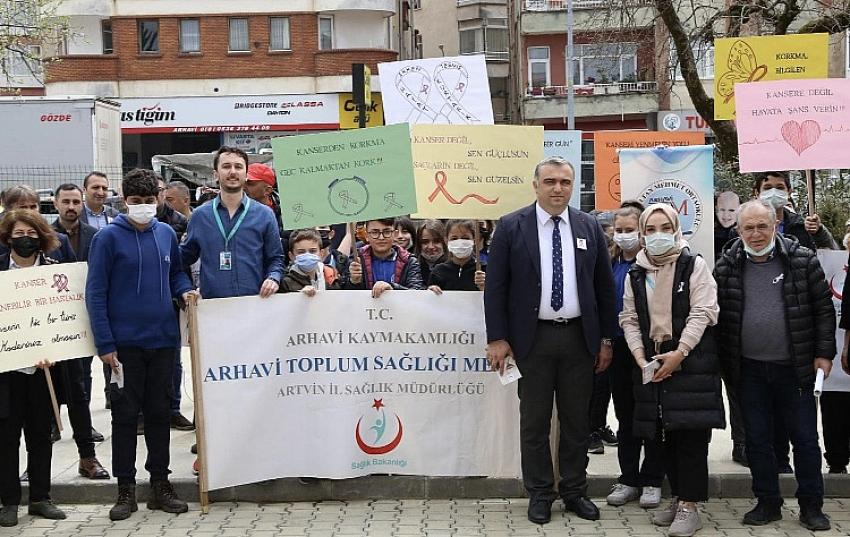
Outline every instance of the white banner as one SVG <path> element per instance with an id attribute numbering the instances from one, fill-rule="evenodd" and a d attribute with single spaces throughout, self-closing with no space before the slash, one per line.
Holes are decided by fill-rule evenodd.
<path id="1" fill-rule="evenodd" d="M 121 105 L 121 126 L 123 134 L 140 133 L 249 132 L 287 130 L 322 130 L 339 128 L 339 103 L 337 94 L 316 94 L 310 95 L 220 96 L 143 98 L 130 98 L 118 99 Z"/>
<path id="2" fill-rule="evenodd" d="M 842 292 L 847 270 L 848 255 L 847 251 L 831 250 L 818 250 L 818 257 L 824 271 L 832 296 L 836 312 L 836 325 L 841 317 L 841 308 Z M 850 392 L 850 377 L 841 368 L 840 357 L 844 342 L 844 329 L 836 328 L 836 341 L 837 353 L 834 359 L 830 376 L 824 382 L 823 391 L 835 391 Z"/>
<path id="3" fill-rule="evenodd" d="M 493 124 L 494 120 L 485 58 L 483 54 L 390 62 L 378 64 L 386 125 L 401 123 L 460 124 Z"/>
<path id="4" fill-rule="evenodd" d="M 90 330 L 90 325 L 85 302 L 87 263 L 55 264 L 0 272 L 0 373 L 31 366 L 42 360 L 56 361 L 91 356 L 96 354 Z"/>
<path id="5" fill-rule="evenodd" d="M 520 472 L 518 401 L 515 384 L 502 386 L 497 375 L 489 371 L 484 350 L 486 343 L 481 292 L 451 292 L 438 296 L 428 291 L 392 291 L 375 300 L 368 291 L 323 291 L 311 298 L 299 293 L 276 295 L 268 299 L 246 297 L 200 301 L 198 308 L 198 322 L 208 476 L 210 490 L 282 477 L 309 476 L 328 478 L 350 478 L 374 473 L 415 475 L 517 477 Z"/>

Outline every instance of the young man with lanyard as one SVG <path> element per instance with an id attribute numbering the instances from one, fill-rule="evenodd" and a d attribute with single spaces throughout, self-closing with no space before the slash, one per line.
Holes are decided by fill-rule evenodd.
<path id="1" fill-rule="evenodd" d="M 247 175 L 248 157 L 241 149 L 223 146 L 216 153 L 214 159 L 214 174 L 221 187 L 221 193 L 209 203 L 203 205 L 195 210 L 180 250 L 186 270 L 200 258 L 201 264 L 200 293 L 203 298 L 221 298 L 258 294 L 265 299 L 278 291 L 283 272 L 283 254 L 275 217 L 270 208 L 252 200 L 243 191 Z"/>

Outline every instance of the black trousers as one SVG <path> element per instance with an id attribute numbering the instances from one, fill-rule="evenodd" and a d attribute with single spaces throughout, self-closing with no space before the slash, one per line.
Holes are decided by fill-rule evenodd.
<path id="1" fill-rule="evenodd" d="M 828 465 L 832 468 L 845 468 L 850 462 L 850 411 L 850 392 L 823 392 L 820 398 L 821 419 L 824 443 L 824 457 Z"/>
<path id="2" fill-rule="evenodd" d="M 615 411 L 619 425 L 618 434 L 618 457 L 621 473 L 618 482 L 632 487 L 661 486 L 664 478 L 664 471 L 661 446 L 656 439 L 648 440 L 633 436 L 633 424 L 635 404 L 634 393 L 634 382 L 639 370 L 623 336 L 614 340 L 612 363 L 608 370 Z M 642 448 L 644 455 L 642 464 L 640 459 Z"/>
<path id="3" fill-rule="evenodd" d="M 708 500 L 708 448 L 711 436 L 711 429 L 672 431 L 663 431 L 659 422 L 659 437 L 663 447 L 664 467 L 671 489 L 671 494 L 681 501 L 690 502 L 699 502 Z"/>
<path id="4" fill-rule="evenodd" d="M 123 365 L 124 383 L 123 389 L 118 389 L 116 384 L 110 384 L 112 423 L 113 470 L 119 485 L 135 485 L 138 416 L 140 411 L 144 414 L 144 436 L 148 454 L 145 466 L 151 477 L 151 481 L 166 480 L 169 473 L 170 453 L 169 455 L 172 377 L 174 365 L 174 348 L 146 349 L 135 347 L 118 347 L 117 352 L 118 361 Z"/>
<path id="5" fill-rule="evenodd" d="M 608 370 L 595 375 L 594 380 L 594 386 L 591 398 L 590 409 L 590 431 L 596 431 L 606 426 L 607 422 L 608 407 L 611 400 L 612 392 L 610 381 L 610 375 Z"/>
<path id="6" fill-rule="evenodd" d="M 587 352 L 580 321 L 564 326 L 555 326 L 541 322 L 537 326 L 535 342 L 531 352 L 518 366 L 522 375 L 519 381 L 521 458 L 524 485 L 532 499 L 554 500 L 554 477 L 549 437 L 553 404 L 553 397 L 557 407 L 560 426 L 559 462 L 560 478 L 558 489 L 561 497 L 570 498 L 586 494 L 586 468 L 588 461 L 587 450 L 589 431 L 589 408 L 594 380 L 594 358 Z"/>
<path id="7" fill-rule="evenodd" d="M 38 370 L 32 375 L 19 372 L 7 372 L 1 374 L 9 377 L 10 399 L 10 411 L 9 416 L 0 420 L 0 500 L 4 506 L 20 505 L 22 492 L 19 477 L 19 452 L 21 431 L 23 430 L 26 443 L 27 459 L 27 470 L 29 478 L 29 499 L 31 503 L 49 499 L 52 455 L 51 424 L 54 418 L 44 370 Z"/>

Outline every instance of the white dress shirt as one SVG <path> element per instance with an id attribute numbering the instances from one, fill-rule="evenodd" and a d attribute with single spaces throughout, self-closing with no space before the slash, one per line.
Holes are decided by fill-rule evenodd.
<path id="1" fill-rule="evenodd" d="M 541 279 L 541 294 L 538 318 L 543 320 L 564 319 L 570 319 L 581 316 L 581 312 L 577 290 L 577 282 L 575 260 L 575 245 L 569 219 L 568 207 L 560 216 L 559 225 L 562 247 L 563 289 L 563 306 L 557 311 L 553 310 L 551 303 L 553 272 L 552 253 L 552 236 L 554 228 L 554 222 L 551 215 L 541 208 L 539 204 L 535 204 L 540 255 Z"/>

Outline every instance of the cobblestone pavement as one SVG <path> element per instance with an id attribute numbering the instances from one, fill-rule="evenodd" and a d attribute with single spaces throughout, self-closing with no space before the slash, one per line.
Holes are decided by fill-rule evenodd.
<path id="1" fill-rule="evenodd" d="M 328 536 L 332 537 L 389 536 L 464 537 L 583 536 L 631 537 L 665 535 L 666 531 L 651 524 L 648 513 L 633 504 L 619 509 L 603 505 L 604 500 L 595 500 L 601 507 L 601 521 L 591 522 L 564 515 L 559 501 L 554 505 L 552 522 L 543 526 L 534 525 L 526 520 L 527 499 L 483 499 L 479 500 L 417 500 L 256 504 L 217 503 L 212 505 L 210 514 L 202 515 L 195 503 L 188 514 L 174 515 L 149 511 L 143 506 L 128 521 L 112 522 L 108 519 L 109 505 L 67 505 L 68 520 L 52 521 L 28 517 L 22 507 L 20 523 L 16 528 L 0 528 L 0 535 L 66 537 L 74 536 L 143 537 L 214 537 Z M 783 520 L 760 528 L 745 527 L 739 521 L 753 503 L 746 499 L 717 499 L 702 506 L 704 529 L 696 534 L 701 537 L 717 536 L 728 537 L 791 537 L 815 535 L 801 527 L 797 521 L 796 501 L 787 499 Z M 850 499 L 827 499 L 824 508 L 832 520 L 833 528 L 830 532 L 817 532 L 818 536 L 850 534 Z"/>

